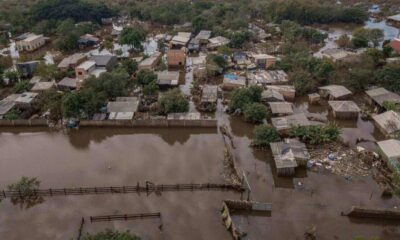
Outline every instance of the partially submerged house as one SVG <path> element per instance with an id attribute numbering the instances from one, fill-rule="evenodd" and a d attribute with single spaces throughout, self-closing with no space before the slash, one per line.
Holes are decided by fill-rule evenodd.
<path id="1" fill-rule="evenodd" d="M 293 85 L 268 85 L 267 88 L 268 89 L 276 91 L 283 95 L 286 101 L 294 101 L 296 93 L 295 88 Z"/>
<path id="2" fill-rule="evenodd" d="M 276 128 L 279 133 L 285 133 L 289 130 L 294 126 L 310 126 L 314 124 L 314 123 L 310 121 L 304 113 L 297 113 L 299 114 L 295 114 L 287 116 L 281 117 L 271 118 L 272 125 Z"/>
<path id="3" fill-rule="evenodd" d="M 184 51 L 180 50 L 169 50 L 167 53 L 167 61 L 168 67 L 174 68 L 179 67 L 185 66 L 186 60 L 186 55 Z"/>
<path id="4" fill-rule="evenodd" d="M 293 176 L 295 173 L 295 168 L 299 166 L 305 166 L 310 158 L 310 154 L 309 154 L 305 144 L 296 139 L 285 139 L 285 141 L 269 143 L 273 154 L 278 176 Z"/>
<path id="5" fill-rule="evenodd" d="M 14 101 L 9 101 L 5 99 L 1 100 L 0 101 L 0 119 L 4 119 L 4 117 L 13 107 L 14 109 L 15 103 Z"/>
<path id="6" fill-rule="evenodd" d="M 247 76 L 249 80 L 252 84 L 260 85 L 264 86 L 269 85 L 277 85 L 284 84 L 288 83 L 288 76 L 284 71 L 280 70 L 267 71 L 265 70 L 258 70 L 260 71 L 249 72 Z"/>
<path id="7" fill-rule="evenodd" d="M 204 85 L 203 89 L 202 87 L 202 92 L 200 101 L 199 105 L 199 109 L 203 111 L 214 111 L 216 108 L 218 96 L 218 86 L 210 85 Z"/>
<path id="8" fill-rule="evenodd" d="M 75 69 L 75 74 L 77 79 L 82 80 L 87 79 L 96 68 L 96 63 L 97 62 L 88 60 L 82 63 L 78 66 Z"/>
<path id="9" fill-rule="evenodd" d="M 25 62 L 17 63 L 16 66 L 18 70 L 21 74 L 22 77 L 28 78 L 32 77 L 37 68 L 39 64 L 39 61 L 29 61 Z"/>
<path id="10" fill-rule="evenodd" d="M 326 98 L 330 100 L 345 100 L 349 98 L 352 94 L 352 92 L 345 87 L 341 85 L 327 85 L 329 86 L 319 87 L 319 95 L 320 93 L 321 97 Z"/>
<path id="11" fill-rule="evenodd" d="M 78 40 L 78 44 L 80 47 L 84 47 L 93 46 L 99 43 L 100 39 L 91 34 L 84 34 L 86 35 L 82 35 Z"/>
<path id="12" fill-rule="evenodd" d="M 231 90 L 239 88 L 246 87 L 246 77 L 240 76 L 236 74 L 224 74 L 223 82 L 222 87 L 227 90 Z"/>
<path id="13" fill-rule="evenodd" d="M 368 102 L 376 107 L 381 111 L 385 109 L 384 107 L 384 103 L 386 102 L 390 102 L 400 104 L 400 95 L 397 94 L 387 90 L 384 88 L 377 88 L 370 90 L 366 91 L 366 94 L 368 98 Z"/>
<path id="14" fill-rule="evenodd" d="M 139 63 L 138 68 L 140 70 L 144 69 L 153 70 L 157 65 L 159 63 L 162 56 L 163 55 L 159 52 L 157 52 L 155 53 L 149 57 L 143 60 Z"/>
<path id="15" fill-rule="evenodd" d="M 269 102 L 268 104 L 271 112 L 272 116 L 276 117 L 290 115 L 294 113 L 293 108 L 293 104 L 288 102 Z"/>
<path id="16" fill-rule="evenodd" d="M 394 111 L 388 111 L 381 114 L 376 115 L 372 117 L 375 123 L 382 133 L 386 135 L 397 134 L 400 130 L 400 114 Z"/>
<path id="17" fill-rule="evenodd" d="M 252 57 L 253 61 L 257 68 L 266 69 L 271 67 L 275 65 L 276 61 L 276 57 L 271 55 L 265 54 L 253 54 Z"/>
<path id="18" fill-rule="evenodd" d="M 199 44 L 207 44 L 211 36 L 211 31 L 206 30 L 202 30 L 196 35 L 195 39 L 199 41 Z"/>
<path id="19" fill-rule="evenodd" d="M 108 119 L 113 120 L 129 120 L 133 119 L 135 113 L 137 112 L 139 104 L 139 99 L 136 97 L 127 97 L 123 98 L 117 98 L 116 101 L 112 101 L 108 102 L 107 107 L 107 113 L 109 113 L 109 115 Z"/>
<path id="20" fill-rule="evenodd" d="M 17 50 L 20 51 L 27 51 L 29 52 L 34 51 L 45 45 L 47 38 L 42 35 L 37 35 L 33 33 L 28 33 L 30 32 L 23 34 L 15 38 L 15 45 Z"/>
<path id="21" fill-rule="evenodd" d="M 400 27 L 400 14 L 396 14 L 398 15 L 395 15 L 387 17 L 387 22 L 392 25 L 396 27 Z"/>
<path id="22" fill-rule="evenodd" d="M 249 65 L 251 64 L 251 61 L 248 59 L 247 54 L 246 52 L 238 51 L 239 52 L 234 52 L 232 55 L 232 59 L 234 64 L 236 68 L 240 69 L 244 69 Z"/>
<path id="23" fill-rule="evenodd" d="M 178 86 L 179 84 L 179 75 L 180 77 L 179 71 L 163 71 L 161 72 L 157 72 L 157 78 L 156 83 L 161 87 L 171 87 Z"/>
<path id="24" fill-rule="evenodd" d="M 72 55 L 65 58 L 58 64 L 58 68 L 65 71 L 67 70 L 76 68 L 76 67 L 87 59 L 86 55 L 82 53 L 76 53 Z"/>
<path id="25" fill-rule="evenodd" d="M 47 82 L 39 82 L 34 85 L 31 89 L 32 92 L 41 93 L 47 91 L 56 87 L 56 83 L 54 81 L 51 81 Z"/>
<path id="26" fill-rule="evenodd" d="M 178 34 L 172 38 L 172 40 L 170 42 L 172 47 L 175 48 L 179 48 L 186 47 L 188 44 L 191 38 L 191 35 L 193 35 L 189 32 L 178 32 Z"/>
<path id="27" fill-rule="evenodd" d="M 321 52 L 321 56 L 324 57 L 331 59 L 334 62 L 349 62 L 353 61 L 357 59 L 361 52 L 362 51 L 358 52 L 346 50 L 344 49 L 335 48 L 333 49 L 328 49 L 324 50 Z"/>
<path id="28" fill-rule="evenodd" d="M 329 101 L 328 103 L 332 111 L 333 116 L 337 119 L 357 119 L 360 111 L 361 111 L 357 104 L 355 102 L 351 101 Z"/>
<path id="29" fill-rule="evenodd" d="M 213 50 L 213 49 L 217 49 L 218 47 L 226 45 L 230 43 L 230 40 L 226 38 L 221 36 L 216 36 L 218 37 L 210 38 L 209 41 L 209 45 L 208 43 L 207 48 Z"/>
<path id="30" fill-rule="evenodd" d="M 77 78 L 72 78 L 66 77 L 61 80 L 61 81 L 57 83 L 58 88 L 61 90 L 75 90 L 77 88 L 78 80 Z"/>
<path id="31" fill-rule="evenodd" d="M 110 71 L 116 66 L 117 62 L 117 58 L 116 56 L 108 55 L 94 55 L 89 58 L 90 61 L 94 61 L 95 63 L 95 67 L 98 68 L 105 69 L 108 71 Z"/>
<path id="32" fill-rule="evenodd" d="M 39 94 L 34 92 L 25 92 L 21 94 L 18 94 L 18 97 L 14 100 L 16 108 L 26 109 L 30 108 L 36 99 Z"/>
<path id="33" fill-rule="evenodd" d="M 386 140 L 378 142 L 377 143 L 379 147 L 380 151 L 381 154 L 391 168 L 396 171 L 399 172 L 398 168 L 400 164 L 400 140 L 394 139 L 388 139 L 390 140 Z"/>
<path id="34" fill-rule="evenodd" d="M 261 98 L 261 102 L 265 103 L 276 102 L 281 102 L 285 101 L 285 100 L 282 94 L 275 90 L 271 89 L 267 89 L 262 92 Z"/>

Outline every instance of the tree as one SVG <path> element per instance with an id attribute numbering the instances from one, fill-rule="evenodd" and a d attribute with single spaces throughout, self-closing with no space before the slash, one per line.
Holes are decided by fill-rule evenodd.
<path id="1" fill-rule="evenodd" d="M 13 90 L 14 90 L 15 93 L 22 93 L 29 90 L 30 86 L 29 81 L 24 80 L 26 81 L 21 81 L 16 83 Z"/>
<path id="2" fill-rule="evenodd" d="M 319 125 L 305 126 L 295 126 L 291 128 L 290 133 L 289 132 L 290 137 L 295 137 L 300 139 L 300 140 L 313 145 L 323 144 L 336 141 L 340 135 L 341 131 L 340 128 L 333 124 L 328 124 L 330 125 L 323 126 Z"/>
<path id="3" fill-rule="evenodd" d="M 266 108 L 263 104 L 259 103 L 253 103 L 246 105 L 246 106 L 244 110 L 244 116 L 246 121 L 253 123 L 259 123 L 263 121 L 267 116 L 268 115 L 267 112 Z"/>
<path id="4" fill-rule="evenodd" d="M 230 107 L 231 111 L 235 111 L 239 109 L 243 111 L 245 110 L 245 106 L 251 103 L 256 102 L 260 102 L 263 89 L 259 86 L 253 85 L 248 88 L 244 88 L 238 89 L 235 90 L 232 95 L 229 107 Z"/>
<path id="5" fill-rule="evenodd" d="M 164 94 L 161 98 L 159 102 L 160 108 L 161 113 L 165 114 L 174 113 L 188 112 L 189 110 L 189 102 L 186 98 L 180 91 L 180 90 L 176 88 L 171 90 L 170 90 Z"/>
<path id="6" fill-rule="evenodd" d="M 35 71 L 35 75 L 39 76 L 47 80 L 51 80 L 53 79 L 60 78 L 60 73 L 56 65 L 53 64 L 49 65 L 48 65 L 44 63 L 40 63 Z"/>
<path id="7" fill-rule="evenodd" d="M 34 107 L 39 110 L 43 112 L 49 111 L 49 119 L 55 122 L 60 121 L 58 120 L 62 119 L 63 114 L 62 107 L 62 100 L 63 94 L 58 91 L 53 89 L 53 90 L 46 91 L 38 96 L 36 101 L 35 102 Z"/>
<path id="8" fill-rule="evenodd" d="M 226 59 L 223 56 L 219 55 L 213 55 L 212 57 L 212 61 L 219 67 L 223 69 L 225 69 L 226 68 L 228 64 Z"/>
<path id="9" fill-rule="evenodd" d="M 87 233 L 82 238 L 82 240 L 140 240 L 142 239 L 134 234 L 133 234 L 128 231 L 124 232 L 114 231 L 110 229 L 106 229 L 104 232 L 100 232 L 96 234 L 92 234 L 94 235 Z"/>
<path id="10" fill-rule="evenodd" d="M 133 48 L 137 50 L 142 51 L 143 48 L 142 43 L 145 41 L 146 37 L 146 33 L 143 29 L 139 28 L 134 28 L 131 27 L 123 29 L 120 35 L 120 43 L 129 45 Z"/>
<path id="11" fill-rule="evenodd" d="M 379 46 L 379 43 L 383 41 L 384 39 L 384 33 L 382 29 L 369 29 L 368 34 L 368 38 L 371 43 L 372 41 L 372 43 L 375 48 Z"/>
<path id="12" fill-rule="evenodd" d="M 152 96 L 157 94 L 159 89 L 158 85 L 153 81 L 154 82 L 151 82 L 143 87 L 143 94 L 147 96 Z"/>
<path id="13" fill-rule="evenodd" d="M 296 91 L 299 95 L 303 95 L 311 92 L 315 90 L 317 86 L 317 84 L 313 77 L 311 73 L 305 70 L 301 69 L 298 69 L 290 73 L 290 81 L 293 82 Z"/>
<path id="14" fill-rule="evenodd" d="M 102 74 L 97 78 L 91 77 L 84 82 L 84 88 L 91 89 L 97 95 L 102 95 L 108 99 L 114 99 L 119 96 L 123 96 L 126 95 L 133 84 L 133 82 L 130 78 L 129 74 L 122 70 L 118 71 L 116 70 L 112 72 L 107 72 Z"/>
<path id="15" fill-rule="evenodd" d="M 133 75 L 138 69 L 138 65 L 136 61 L 132 59 L 129 58 L 123 61 L 122 62 L 122 66 L 129 75 Z"/>
<path id="16" fill-rule="evenodd" d="M 9 84 L 17 82 L 20 78 L 20 73 L 17 71 L 8 71 L 5 73 L 5 77 L 9 80 Z"/>
<path id="17" fill-rule="evenodd" d="M 375 73 L 375 77 L 380 85 L 391 91 L 395 92 L 400 93 L 400 66 L 396 64 L 388 64 L 381 69 L 376 71 Z"/>
<path id="18" fill-rule="evenodd" d="M 350 38 L 347 34 L 343 34 L 336 40 L 336 44 L 337 44 L 339 48 L 350 48 L 352 47 L 352 43 Z"/>
<path id="19" fill-rule="evenodd" d="M 353 35 L 352 42 L 353 47 L 357 48 L 361 48 L 368 47 L 368 42 L 369 44 L 368 37 L 368 30 L 364 28 L 360 27 L 362 28 L 358 28 L 353 31 Z"/>
<path id="20" fill-rule="evenodd" d="M 19 204 L 21 208 L 29 208 L 35 205 L 36 204 L 43 202 L 43 198 L 35 193 L 39 189 L 40 185 L 40 181 L 36 178 L 34 178 L 22 177 L 18 182 L 11 184 L 7 187 L 9 191 L 14 191 L 19 192 L 17 196 L 11 198 L 11 202 L 14 204 Z"/>
<path id="21" fill-rule="evenodd" d="M 235 49 L 239 49 L 242 48 L 245 42 L 250 40 L 251 38 L 252 37 L 250 32 L 248 31 L 237 31 L 239 32 L 234 32 L 231 36 L 229 45 L 233 48 Z"/>
<path id="22" fill-rule="evenodd" d="M 254 138 L 252 142 L 252 146 L 260 147 L 264 147 L 269 145 L 269 143 L 279 141 L 280 139 L 279 133 L 277 131 L 273 126 L 269 125 L 260 125 L 255 127 L 254 132 Z"/>
<path id="23" fill-rule="evenodd" d="M 62 99 L 62 103 L 63 115 L 68 118 L 74 118 L 87 119 L 95 113 L 103 106 L 104 106 L 107 99 L 104 95 L 99 94 L 95 94 L 94 90 L 88 89 L 82 89 L 82 90 L 64 95 Z"/>
<path id="24" fill-rule="evenodd" d="M 21 112 L 21 111 L 15 108 L 12 108 L 10 111 L 5 114 L 3 118 L 6 120 L 15 120 L 20 118 L 22 113 Z"/>
<path id="25" fill-rule="evenodd" d="M 147 69 L 141 69 L 138 73 L 137 72 L 136 81 L 139 85 L 144 86 L 149 84 L 157 79 L 157 75 L 152 71 Z"/>

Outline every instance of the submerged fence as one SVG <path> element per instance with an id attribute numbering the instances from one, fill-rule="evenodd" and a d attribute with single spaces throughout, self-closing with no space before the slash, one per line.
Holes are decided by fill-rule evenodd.
<path id="1" fill-rule="evenodd" d="M 126 221 L 129 220 L 144 219 L 157 218 L 161 218 L 161 213 L 159 212 L 155 212 L 157 213 L 150 213 L 132 214 L 128 214 L 112 215 L 94 216 L 90 216 L 90 221 L 92 222 L 109 221 L 122 220 Z"/>
<path id="2" fill-rule="evenodd" d="M 145 193 L 149 194 L 153 192 L 160 192 L 183 191 L 219 191 L 223 190 L 228 191 L 235 191 L 242 192 L 246 189 L 240 185 L 228 184 L 216 184 L 212 183 L 198 184 L 189 183 L 191 184 L 164 184 L 158 185 L 148 182 L 144 185 L 140 185 L 139 183 L 135 186 L 109 187 L 90 187 L 70 188 L 50 189 L 35 189 L 27 191 L 15 190 L 4 190 L 0 192 L 0 199 L 11 198 L 26 198 L 39 196 L 40 197 L 62 196 L 73 195 L 84 195 L 107 194 Z"/>

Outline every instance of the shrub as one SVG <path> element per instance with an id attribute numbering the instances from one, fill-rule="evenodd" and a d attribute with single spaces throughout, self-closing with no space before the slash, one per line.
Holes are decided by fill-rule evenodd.
<path id="1" fill-rule="evenodd" d="M 336 141 L 340 135 L 341 131 L 340 128 L 333 124 L 330 124 L 326 126 L 317 125 L 309 126 L 294 126 L 290 131 L 289 135 L 292 137 L 296 137 L 305 142 L 314 145 L 322 144 Z"/>
<path id="2" fill-rule="evenodd" d="M 280 139 L 279 133 L 277 131 L 273 126 L 269 125 L 261 125 L 254 128 L 254 138 L 252 142 L 252 146 L 262 147 L 265 146 L 269 145 L 269 143 L 279 141 Z"/>
<path id="3" fill-rule="evenodd" d="M 24 80 L 26 81 L 21 81 L 15 84 L 14 89 L 13 89 L 15 93 L 22 93 L 26 91 L 28 91 L 30 86 L 29 81 L 28 81 Z"/>
<path id="4" fill-rule="evenodd" d="M 246 121 L 253 123 L 259 123 L 263 121 L 267 116 L 268 115 L 267 112 L 266 108 L 263 104 L 259 103 L 253 103 L 246 105 L 246 106 L 244 110 L 244 116 Z"/>
<path id="5" fill-rule="evenodd" d="M 231 111 L 235 111 L 238 109 L 244 110 L 246 105 L 247 105 L 254 102 L 260 102 L 261 98 L 262 91 L 263 91 L 262 87 L 258 86 L 251 86 L 248 88 L 244 88 L 238 89 L 234 91 L 231 98 L 230 107 Z"/>
<path id="6" fill-rule="evenodd" d="M 186 98 L 180 91 L 180 90 L 176 88 L 168 91 L 162 96 L 159 103 L 160 105 L 160 111 L 164 114 L 175 113 L 188 112 L 189 110 L 189 102 Z"/>
<path id="7" fill-rule="evenodd" d="M 148 96 L 155 95 L 156 95 L 159 89 L 158 85 L 153 81 L 154 82 L 151 82 L 143 87 L 143 91 L 144 95 Z"/>
<path id="8" fill-rule="evenodd" d="M 19 119 L 21 115 L 21 111 L 20 111 L 17 109 L 14 108 L 12 109 L 4 115 L 4 119 L 9 120 L 14 120 Z"/>

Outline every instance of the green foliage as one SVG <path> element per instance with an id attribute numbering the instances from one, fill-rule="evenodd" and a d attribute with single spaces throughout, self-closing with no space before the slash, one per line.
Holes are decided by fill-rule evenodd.
<path id="1" fill-rule="evenodd" d="M 49 119 L 55 122 L 63 118 L 62 117 L 63 112 L 62 109 L 62 100 L 63 94 L 57 91 L 57 90 L 51 89 L 53 90 L 46 91 L 38 96 L 36 101 L 35 102 L 35 108 L 43 112 L 49 111 Z"/>
<path id="2" fill-rule="evenodd" d="M 114 231 L 110 229 L 106 229 L 104 232 L 100 232 L 96 234 L 93 235 L 88 233 L 82 237 L 82 240 L 140 240 L 142 239 L 134 234 L 133 234 L 128 231 L 124 232 Z"/>
<path id="3" fill-rule="evenodd" d="M 235 48 L 233 49 L 238 49 L 242 48 L 245 42 L 249 41 L 252 37 L 252 36 L 251 32 L 247 31 L 237 31 L 239 32 L 234 32 L 230 37 L 230 44 L 229 42 L 230 47 Z"/>
<path id="4" fill-rule="evenodd" d="M 136 81 L 139 85 L 144 86 L 149 84 L 157 79 L 157 76 L 153 71 L 145 69 L 143 69 L 138 72 L 136 77 Z"/>
<path id="5" fill-rule="evenodd" d="M 88 21 L 93 21 L 101 24 L 101 18 L 105 18 L 113 16 L 114 12 L 108 8 L 103 4 L 98 2 L 91 2 L 79 0 L 41 0 L 32 8 L 31 12 L 32 20 L 36 22 L 43 20 L 59 20 L 72 19 L 77 22 Z"/>
<path id="6" fill-rule="evenodd" d="M 24 80 L 24 81 L 17 82 L 14 86 L 14 89 L 13 89 L 15 93 L 22 93 L 29 90 L 30 88 L 30 86 L 29 81 Z"/>
<path id="7" fill-rule="evenodd" d="M 375 76 L 379 84 L 383 87 L 391 91 L 395 92 L 400 93 L 400 65 L 396 64 L 390 64 L 383 67 L 383 68 L 376 71 Z"/>
<path id="8" fill-rule="evenodd" d="M 11 191 L 18 191 L 18 196 L 14 197 L 11 198 L 11 202 L 15 205 L 19 204 L 21 208 L 29 208 L 33 206 L 42 202 L 43 202 L 43 198 L 39 196 L 34 192 L 39 189 L 40 183 L 40 181 L 36 178 L 34 178 L 22 177 L 18 182 L 11 184 L 6 188 Z"/>
<path id="9" fill-rule="evenodd" d="M 75 24 L 74 20 L 72 19 L 67 19 L 65 20 L 60 22 L 57 27 L 56 32 L 58 37 L 56 41 L 56 46 L 59 50 L 64 51 L 71 51 L 77 49 L 79 45 L 78 44 L 79 37 L 87 33 L 90 33 L 94 31 L 98 27 L 90 23 L 85 23 Z"/>
<path id="10" fill-rule="evenodd" d="M 133 83 L 130 78 L 129 74 L 124 71 L 115 71 L 111 72 L 102 73 L 98 78 L 92 77 L 86 80 L 84 84 L 84 88 L 93 90 L 97 95 L 101 95 L 108 99 L 114 99 L 119 96 L 123 96 L 127 95 L 129 89 L 132 87 Z"/>
<path id="11" fill-rule="evenodd" d="M 174 113 L 188 112 L 189 110 L 189 102 L 185 96 L 181 93 L 179 89 L 175 88 L 175 89 L 170 90 L 163 95 L 159 101 L 160 109 L 161 113 L 165 114 Z"/>
<path id="12" fill-rule="evenodd" d="M 304 24 L 322 23 L 322 24 L 339 22 L 352 23 L 362 23 L 369 18 L 367 12 L 360 8 L 354 7 L 347 7 L 343 5 L 336 5 L 318 2 L 319 1 L 303 1 L 299 0 L 279 1 L 275 0 L 270 3 L 267 8 L 267 19 L 278 22 L 285 20 L 289 20 L 298 22 Z"/>
<path id="13" fill-rule="evenodd" d="M 237 89 L 233 92 L 230 103 L 229 107 L 232 112 L 238 110 L 238 109 L 245 110 L 245 106 L 252 103 L 256 102 L 260 102 L 261 98 L 262 91 L 263 91 L 262 87 L 258 86 L 250 86 L 249 88 L 245 88 Z"/>
<path id="14" fill-rule="evenodd" d="M 297 69 L 290 74 L 290 79 L 293 83 L 296 90 L 297 94 L 302 95 L 312 92 L 318 87 L 318 84 L 314 79 L 311 73 L 308 71 L 301 69 Z"/>
<path id="15" fill-rule="evenodd" d="M 374 48 L 379 46 L 379 42 L 383 41 L 384 35 L 382 30 L 380 29 L 374 29 L 358 28 L 353 31 L 353 35 L 352 44 L 355 48 L 359 48 L 368 47 L 369 43 L 373 44 Z"/>
<path id="16" fill-rule="evenodd" d="M 338 46 L 338 47 L 343 48 L 351 48 L 352 46 L 352 42 L 350 38 L 347 34 L 342 34 L 336 41 L 336 42 Z"/>
<path id="17" fill-rule="evenodd" d="M 122 61 L 122 66 L 126 72 L 130 75 L 133 75 L 138 69 L 138 63 L 134 60 L 129 58 L 127 59 Z"/>
<path id="18" fill-rule="evenodd" d="M 211 58 L 212 56 L 212 61 L 219 67 L 223 69 L 226 68 L 226 67 L 228 64 L 226 60 L 223 56 L 219 55 L 212 55 Z"/>
<path id="19" fill-rule="evenodd" d="M 159 90 L 159 88 L 157 84 L 153 81 L 154 82 L 151 82 L 143 87 L 143 94 L 147 96 L 152 96 L 157 94 Z"/>
<path id="20" fill-rule="evenodd" d="M 120 35 L 120 39 L 119 40 L 121 44 L 125 44 L 129 45 L 135 49 L 141 51 L 143 48 L 142 43 L 145 41 L 146 37 L 146 33 L 143 29 L 139 28 L 134 28 L 128 27 L 130 28 L 124 28 Z"/>
<path id="21" fill-rule="evenodd" d="M 314 145 L 322 144 L 336 141 L 340 135 L 341 131 L 340 128 L 333 124 L 328 124 L 330 125 L 322 126 L 318 125 L 306 126 L 295 126 L 291 128 L 289 135 L 292 137 L 296 137 L 305 142 Z"/>
<path id="22" fill-rule="evenodd" d="M 263 121 L 267 116 L 268 115 L 266 107 L 263 104 L 259 103 L 251 103 L 247 105 L 246 104 L 244 111 L 244 117 L 247 122 L 255 123 L 259 123 Z"/>
<path id="23" fill-rule="evenodd" d="M 269 145 L 269 143 L 274 142 L 276 142 L 280 140 L 280 136 L 276 129 L 273 126 L 269 125 L 260 125 L 255 127 L 254 132 L 254 138 L 252 142 L 252 146 L 260 147 L 264 147 Z"/>
<path id="24" fill-rule="evenodd" d="M 35 71 L 35 75 L 39 76 L 47 80 L 58 79 L 60 79 L 60 73 L 56 65 L 52 64 L 53 65 L 48 65 L 44 63 L 40 63 Z"/>
<path id="25" fill-rule="evenodd" d="M 5 73 L 5 77 L 9 79 L 9 83 L 13 83 L 18 81 L 20 78 L 20 73 L 17 71 L 8 71 Z"/>
<path id="26" fill-rule="evenodd" d="M 299 39 L 303 39 L 307 41 L 308 43 L 315 44 L 323 43 L 325 38 L 327 38 L 327 34 L 322 33 L 316 29 L 315 29 L 311 27 L 303 27 L 297 23 L 292 21 L 288 21 L 286 20 L 281 23 L 282 34 L 285 41 L 293 43 L 299 41 Z"/>
<path id="27" fill-rule="evenodd" d="M 62 103 L 63 115 L 68 118 L 72 117 L 73 118 L 87 119 L 95 113 L 98 112 L 101 107 L 104 106 L 107 99 L 103 94 L 96 93 L 91 89 L 82 89 L 82 90 L 74 92 L 64 95 L 62 99 Z"/>
<path id="28" fill-rule="evenodd" d="M 384 108 L 388 111 L 395 111 L 400 112 L 400 104 L 395 102 L 388 101 L 384 101 L 382 105 L 383 105 Z"/>
<path id="29" fill-rule="evenodd" d="M 14 120 L 19 119 L 21 115 L 21 111 L 15 108 L 13 108 L 2 117 L 6 120 Z"/>
<path id="30" fill-rule="evenodd" d="M 232 49 L 225 45 L 221 46 L 217 49 L 217 50 L 219 54 L 224 55 L 230 56 L 232 53 Z"/>

